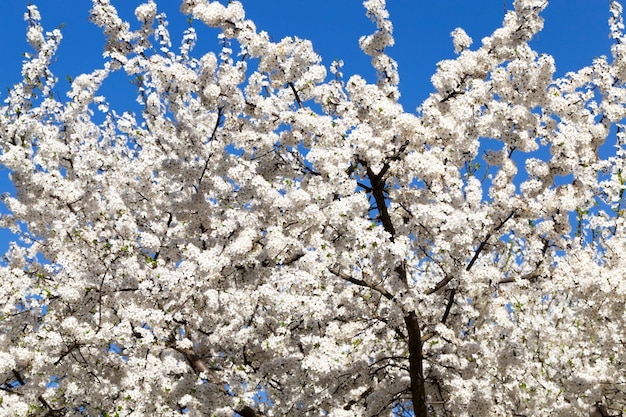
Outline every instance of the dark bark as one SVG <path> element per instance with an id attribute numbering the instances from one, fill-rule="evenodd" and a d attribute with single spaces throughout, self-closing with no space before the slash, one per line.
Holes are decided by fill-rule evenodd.
<path id="1" fill-rule="evenodd" d="M 410 385 L 411 396 L 415 417 L 427 417 L 427 408 L 425 382 L 423 370 L 423 356 L 420 324 L 418 316 L 415 312 L 410 312 L 404 318 L 405 323 L 407 328 L 408 338 Z M 388 160 L 379 173 L 375 174 L 367 164 L 362 161 L 359 161 L 365 166 L 367 174 L 371 187 L 369 191 L 374 199 L 375 207 L 378 211 L 379 219 L 385 229 L 390 235 L 390 240 L 394 241 L 396 232 L 390 215 L 387 207 L 386 182 L 384 177 L 390 166 Z M 399 280 L 408 286 L 408 279 L 406 269 L 406 265 L 402 264 L 397 266 L 395 270 Z M 397 157 L 403 152 L 405 147 L 399 150 Z"/>
<path id="2" fill-rule="evenodd" d="M 236 411 L 240 416 L 245 417 L 254 417 L 257 415 L 256 414 L 255 410 L 247 406 L 244 406 L 241 410 L 237 411 Z"/>
<path id="3" fill-rule="evenodd" d="M 427 417 L 426 395 L 425 388 L 425 382 L 423 370 L 423 357 L 421 335 L 419 320 L 415 312 L 410 312 L 404 318 L 408 333 L 409 363 L 411 385 L 410 386 L 413 406 L 415 417 Z"/>

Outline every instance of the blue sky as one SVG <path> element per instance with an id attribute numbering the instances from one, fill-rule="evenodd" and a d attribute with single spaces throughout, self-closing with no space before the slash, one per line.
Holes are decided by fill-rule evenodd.
<path id="1" fill-rule="evenodd" d="M 479 46 L 482 38 L 501 25 L 505 9 L 511 8 L 513 0 L 387 0 L 395 31 L 396 45 L 388 51 L 399 63 L 401 102 L 407 111 L 413 111 L 432 90 L 430 79 L 439 60 L 455 57 L 449 32 L 460 26 L 474 39 L 474 47 Z M 342 59 L 345 65 L 342 71 L 347 76 L 358 73 L 373 81 L 375 75 L 369 64 L 369 57 L 363 55 L 358 46 L 359 37 L 372 32 L 374 27 L 365 15 L 361 0 L 242 0 L 248 16 L 255 21 L 258 29 L 267 31 L 273 39 L 278 40 L 286 36 L 309 38 L 327 66 L 335 59 Z M 532 43 L 537 52 L 552 54 L 556 59 L 557 76 L 589 64 L 593 58 L 611 53 L 608 35 L 609 0 L 553 0 L 543 15 L 546 20 L 544 29 Z M 40 8 L 44 28 L 51 30 L 62 25 L 63 40 L 52 70 L 59 79 L 58 90 L 62 98 L 69 84 L 65 76 L 75 77 L 102 65 L 101 53 L 104 39 L 99 28 L 89 22 L 90 0 L 30 0 Z M 25 40 L 26 25 L 23 18 L 28 0 L 0 0 L 0 101 L 5 99 L 7 88 L 19 81 L 23 53 L 31 50 Z M 136 89 L 124 77 L 115 77 L 104 85 L 104 92 L 117 110 L 127 110 L 133 107 L 132 98 Z M 180 0 L 156 0 L 160 10 L 168 14 L 173 44 L 177 44 L 188 22 L 178 11 Z M 199 32 L 198 50 L 216 49 L 218 44 L 215 30 L 200 30 L 201 24 L 195 21 L 194 26 Z M 134 22 L 133 10 L 142 0 L 111 0 L 123 17 Z M 11 191 L 6 169 L 0 168 L 0 192 Z M 0 232 L 0 253 L 5 251 L 10 235 Z"/>

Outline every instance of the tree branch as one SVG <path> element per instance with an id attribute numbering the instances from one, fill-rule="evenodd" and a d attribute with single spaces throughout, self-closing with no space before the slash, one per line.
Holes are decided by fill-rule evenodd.
<path id="1" fill-rule="evenodd" d="M 434 288 L 426 292 L 427 295 L 430 295 L 438 291 L 447 285 L 454 277 L 452 274 L 446 274 L 446 276 L 440 281 L 436 284 Z"/>
<path id="2" fill-rule="evenodd" d="M 293 82 L 289 82 L 288 84 L 291 88 L 294 94 L 299 108 L 302 109 L 303 107 L 302 103 L 297 91 Z"/>
<path id="3" fill-rule="evenodd" d="M 329 268 L 328 271 L 344 280 L 359 286 L 365 287 L 376 291 L 389 300 L 391 300 L 395 297 L 390 293 L 382 286 L 370 284 L 365 281 L 354 278 L 338 270 Z"/>
<path id="4" fill-rule="evenodd" d="M 426 404 L 425 383 L 423 368 L 423 357 L 421 336 L 421 332 L 419 324 L 419 320 L 415 312 L 410 312 L 404 318 L 407 328 L 409 337 L 408 346 L 409 354 L 410 386 L 413 408 L 416 417 L 427 417 L 428 413 Z"/>
<path id="5" fill-rule="evenodd" d="M 456 288 L 451 288 L 446 309 L 442 318 L 441 321 L 442 324 L 445 324 L 449 315 L 452 306 L 454 301 L 454 299 L 456 292 Z"/>
<path id="6" fill-rule="evenodd" d="M 474 255 L 466 267 L 466 271 L 470 271 L 475 262 L 480 254 L 481 253 L 494 232 L 496 232 L 500 230 L 508 220 L 512 218 L 515 212 L 514 209 L 507 217 L 501 221 L 499 225 L 494 228 L 491 232 L 489 232 L 481 242 L 475 252 Z"/>
<path id="7" fill-rule="evenodd" d="M 195 372 L 199 374 L 204 372 L 209 374 L 210 370 L 206 363 L 203 359 L 201 359 L 192 349 L 177 347 L 174 340 L 171 345 L 172 348 L 178 352 L 184 355 L 190 365 Z"/>

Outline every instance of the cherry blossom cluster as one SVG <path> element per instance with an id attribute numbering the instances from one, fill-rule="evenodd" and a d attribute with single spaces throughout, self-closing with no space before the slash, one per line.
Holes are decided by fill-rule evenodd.
<path id="1" fill-rule="evenodd" d="M 122 20 L 110 0 L 92 0 L 91 18 L 106 38 L 102 67 L 76 77 L 62 98 L 50 66 L 62 37 L 60 31 L 45 32 L 36 5 L 28 6 L 25 16 L 32 51 L 23 64 L 23 81 L 10 90 L 0 117 L 0 164 L 10 170 L 17 193 L 3 197 L 10 214 L 0 217 L 0 224 L 20 235 L 0 267 L 0 415 L 187 416 L 364 416 L 393 415 L 408 407 L 418 416 L 577 415 L 600 399 L 617 409 L 625 407 L 626 264 L 625 181 L 626 54 L 621 5 L 611 0 L 608 28 L 614 43 L 611 57 L 598 57 L 586 67 L 556 79 L 554 58 L 533 50 L 528 42 L 542 29 L 546 0 L 516 0 L 499 28 L 477 46 L 462 28 L 451 32 L 455 58 L 440 62 L 432 78 L 433 92 L 414 113 L 400 105 L 398 65 L 385 50 L 394 44 L 393 26 L 384 0 L 367 0 L 364 4 L 376 30 L 358 41 L 377 73 L 374 83 L 357 74 L 344 79 L 340 60 L 325 68 L 311 41 L 292 36 L 275 41 L 247 18 L 239 1 L 183 0 L 181 12 L 218 31 L 217 52 L 196 53 L 198 36 L 192 25 L 174 49 L 165 17 L 152 0 L 135 8 L 136 23 Z M 137 112 L 118 111 L 97 91 L 114 72 L 124 72 L 137 87 Z"/>

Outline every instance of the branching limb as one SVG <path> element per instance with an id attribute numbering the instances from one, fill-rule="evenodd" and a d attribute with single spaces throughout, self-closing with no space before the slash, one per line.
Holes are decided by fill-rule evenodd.
<path id="1" fill-rule="evenodd" d="M 329 267 L 329 271 L 333 274 L 339 277 L 344 280 L 359 286 L 365 287 L 376 291 L 389 300 L 391 300 L 395 297 L 390 293 L 382 286 L 368 283 L 366 281 L 354 278 L 336 269 L 330 269 Z"/>

